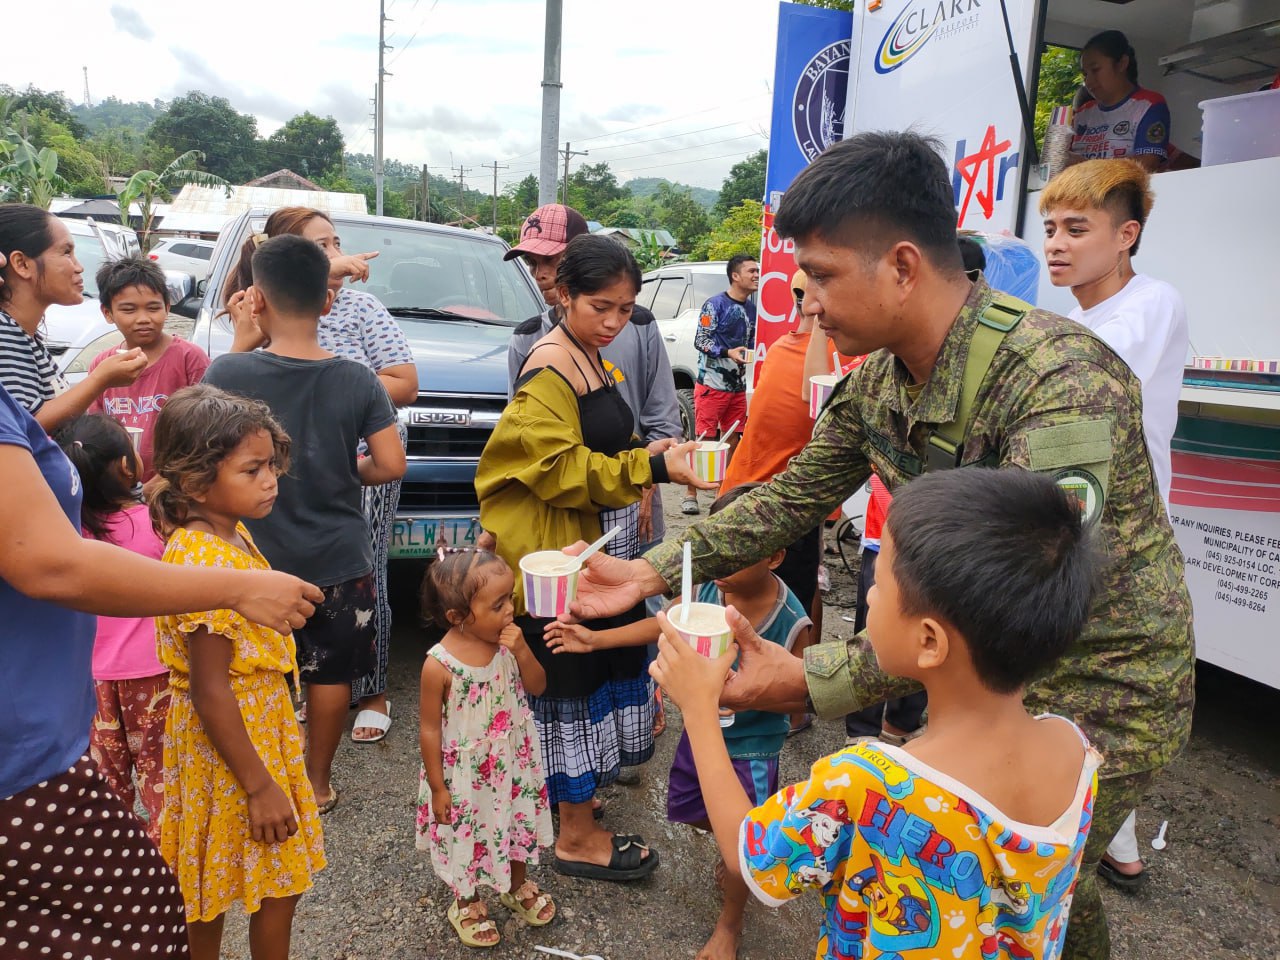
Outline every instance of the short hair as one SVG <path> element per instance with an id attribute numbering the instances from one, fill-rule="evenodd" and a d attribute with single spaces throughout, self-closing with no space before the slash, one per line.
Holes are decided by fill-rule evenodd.
<path id="1" fill-rule="evenodd" d="M 730 282 L 732 282 L 734 274 L 738 272 L 742 264 L 749 262 L 758 262 L 758 258 L 754 255 L 742 254 L 736 254 L 728 260 L 726 268 L 726 275 Z"/>
<path id="2" fill-rule="evenodd" d="M 420 588 L 421 613 L 424 618 L 447 630 L 455 625 L 449 618 L 450 613 L 457 615 L 460 623 L 464 623 L 472 616 L 471 605 L 475 596 L 491 577 L 510 568 L 500 556 L 490 551 L 477 548 L 450 552 L 443 552 L 429 564 Z"/>
<path id="3" fill-rule="evenodd" d="M 905 239 L 919 246 L 936 269 L 948 273 L 961 273 L 962 265 L 956 242 L 957 211 L 949 172 L 940 155 L 941 142 L 913 132 L 864 132 L 832 145 L 798 175 L 786 191 L 774 222 L 775 230 L 785 238 L 802 238 L 815 234 L 855 249 L 867 260 L 875 259 L 892 245 Z"/>
<path id="4" fill-rule="evenodd" d="M 960 632 L 981 682 L 996 693 L 1012 693 L 1044 673 L 1078 639 L 1087 621 L 1100 567 L 1094 543 L 1094 526 L 1086 521 L 1078 504 L 1050 476 L 1017 468 L 992 469 L 972 467 L 925 474 L 896 492 L 885 523 L 894 548 L 892 571 L 898 585 L 903 615 L 934 615 Z"/>
<path id="5" fill-rule="evenodd" d="M 760 482 L 746 482 L 732 488 L 715 499 L 709 509 L 709 515 L 717 514 L 748 493 L 764 484 Z"/>
<path id="6" fill-rule="evenodd" d="M 154 262 L 137 256 L 104 263 L 95 274 L 99 300 L 104 308 L 110 309 L 113 299 L 129 287 L 138 287 L 151 290 L 162 298 L 166 308 L 171 305 L 164 270 Z"/>
<path id="7" fill-rule="evenodd" d="M 958 236 L 957 241 L 965 272 L 969 273 L 975 270 L 986 270 L 986 256 L 982 243 L 970 236 Z"/>
<path id="8" fill-rule="evenodd" d="M 155 476 L 148 486 L 147 498 L 153 521 L 158 529 L 167 533 L 186 522 L 188 516 L 197 511 L 193 495 L 204 492 L 216 481 L 219 466 L 245 438 L 260 431 L 266 431 L 272 439 L 277 474 L 284 474 L 288 470 L 291 440 L 265 403 L 228 392 L 204 383 L 180 389 L 171 395 L 156 420 L 153 438 L 153 465 Z"/>
<path id="9" fill-rule="evenodd" d="M 608 237 L 595 234 L 580 234 L 569 241 L 556 271 L 556 284 L 566 286 L 570 296 L 575 297 L 584 294 L 593 294 L 620 280 L 630 281 L 638 295 L 642 282 L 641 272 L 633 255 L 623 244 Z"/>
<path id="10" fill-rule="evenodd" d="M 295 235 L 286 234 L 266 240 L 257 249 L 252 258 L 252 270 L 254 286 L 262 291 L 266 300 L 274 307 L 285 312 L 310 315 L 318 318 L 323 311 L 327 296 L 330 262 L 323 249 L 314 242 Z"/>
<path id="11" fill-rule="evenodd" d="M 1118 30 L 1107 30 L 1096 34 L 1087 41 L 1081 52 L 1096 50 L 1117 64 L 1121 58 L 1128 57 L 1126 76 L 1130 83 L 1138 85 L 1138 66 L 1135 50 L 1124 33 Z"/>
<path id="12" fill-rule="evenodd" d="M 1137 162 L 1128 158 L 1088 160 L 1065 169 L 1052 179 L 1041 194 L 1039 208 L 1042 216 L 1057 208 L 1079 209 L 1098 209 L 1108 211 L 1116 225 L 1132 220 L 1137 221 L 1140 227 L 1139 235 L 1130 249 L 1130 256 L 1136 255 L 1143 230 L 1154 201 L 1150 185 L 1150 174 Z"/>

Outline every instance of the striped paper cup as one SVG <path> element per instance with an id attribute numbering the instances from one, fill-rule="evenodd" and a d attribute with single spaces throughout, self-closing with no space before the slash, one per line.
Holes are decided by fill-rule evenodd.
<path id="1" fill-rule="evenodd" d="M 689 462 L 698 479 L 709 482 L 718 483 L 722 481 L 727 463 L 729 444 L 717 441 L 703 441 L 689 456 Z"/>
<path id="2" fill-rule="evenodd" d="M 839 379 L 835 374 L 821 374 L 810 377 L 810 404 L 809 409 L 811 418 L 816 420 L 822 408 L 830 397 Z"/>
<path id="3" fill-rule="evenodd" d="M 129 435 L 133 445 L 135 452 L 140 452 L 140 446 L 143 434 L 143 428 L 127 426 L 125 428 Z"/>
<path id="4" fill-rule="evenodd" d="M 555 618 L 568 613 L 570 604 L 576 596 L 580 567 L 578 559 L 557 550 L 545 550 L 526 555 L 519 563 L 522 574 L 526 605 L 529 615 L 538 618 Z"/>
<path id="5" fill-rule="evenodd" d="M 683 639 L 700 654 L 709 658 L 721 656 L 728 650 L 733 638 L 726 619 L 725 608 L 717 604 L 694 602 L 689 605 L 689 621 L 687 625 L 680 620 L 681 608 L 679 604 L 671 606 L 667 613 L 669 621 Z"/>

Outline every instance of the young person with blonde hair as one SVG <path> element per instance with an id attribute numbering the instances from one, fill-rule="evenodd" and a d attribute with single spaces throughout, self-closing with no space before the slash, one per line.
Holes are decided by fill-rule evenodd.
<path id="1" fill-rule="evenodd" d="M 1089 160 L 1059 173 L 1043 192 L 1040 203 L 1045 229 L 1045 257 L 1054 286 L 1069 286 L 1078 304 L 1068 316 L 1091 330 L 1123 359 L 1141 382 L 1143 427 L 1161 496 L 1167 507 L 1171 483 L 1171 443 L 1177 420 L 1179 398 L 1189 342 L 1187 317 L 1182 298 L 1170 284 L 1135 272 L 1132 262 L 1154 201 L 1148 171 L 1136 161 L 1126 160 Z M 1136 812 L 1131 812 L 1100 862 L 1099 874 L 1122 890 L 1135 890 L 1146 880 L 1135 832 Z"/>

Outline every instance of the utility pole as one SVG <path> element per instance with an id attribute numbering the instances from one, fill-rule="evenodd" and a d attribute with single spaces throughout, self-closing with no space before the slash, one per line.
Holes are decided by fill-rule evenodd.
<path id="1" fill-rule="evenodd" d="M 375 212 L 376 216 L 382 216 L 384 196 L 383 141 L 385 107 L 384 88 L 384 79 L 389 75 L 384 68 L 384 55 L 386 50 L 391 49 L 385 42 L 385 25 L 388 20 L 385 14 L 385 0 L 379 0 L 379 30 L 378 75 L 375 97 L 375 159 L 374 168 L 376 195 Z"/>
<path id="2" fill-rule="evenodd" d="M 562 6 L 562 0 L 546 0 L 546 12 L 544 46 L 544 75 L 542 83 L 543 96 L 538 205 L 555 202 L 556 194 L 556 162 L 560 118 Z"/>
<path id="3" fill-rule="evenodd" d="M 563 151 L 559 151 L 564 159 L 563 190 L 563 198 L 561 202 L 567 206 L 568 177 L 569 177 L 569 164 L 571 156 L 585 156 L 589 155 L 589 151 L 572 151 L 570 142 L 566 141 L 565 147 Z"/>
<path id="4" fill-rule="evenodd" d="M 465 206 L 465 176 L 470 170 L 459 164 L 458 171 L 459 207 L 458 212 L 461 216 L 466 217 Z"/>
<path id="5" fill-rule="evenodd" d="M 422 167 L 421 182 L 423 199 L 422 214 L 421 219 L 425 222 L 430 222 L 430 194 L 428 170 L 428 166 L 425 162 Z"/>
<path id="6" fill-rule="evenodd" d="M 496 160 L 492 162 L 493 176 L 493 222 L 492 224 L 495 235 L 496 234 L 498 214 L 498 169 L 508 169 L 508 165 L 501 165 L 501 167 Z"/>

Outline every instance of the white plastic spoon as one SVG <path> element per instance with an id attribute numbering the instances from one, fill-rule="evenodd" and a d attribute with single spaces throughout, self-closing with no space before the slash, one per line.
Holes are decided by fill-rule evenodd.
<path id="1" fill-rule="evenodd" d="M 1152 848 L 1158 851 L 1167 848 L 1167 842 L 1165 838 L 1168 825 L 1168 820 L 1162 822 L 1161 826 L 1156 837 L 1151 842 Z"/>
<path id="2" fill-rule="evenodd" d="M 621 525 L 616 525 L 587 547 L 577 558 L 580 562 L 580 566 L 585 564 L 586 559 L 601 549 L 615 536 L 621 531 Z"/>
<path id="3" fill-rule="evenodd" d="M 690 610 L 692 587 L 691 558 L 691 544 L 685 540 L 683 547 L 682 594 L 682 601 L 679 616 L 680 621 L 683 625 L 687 625 Z"/>

